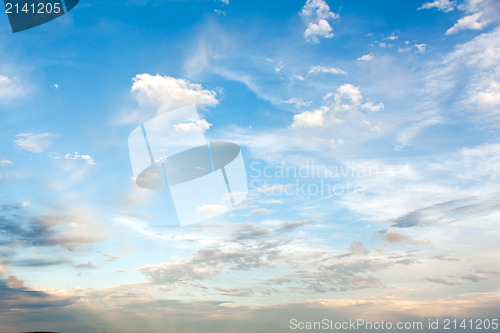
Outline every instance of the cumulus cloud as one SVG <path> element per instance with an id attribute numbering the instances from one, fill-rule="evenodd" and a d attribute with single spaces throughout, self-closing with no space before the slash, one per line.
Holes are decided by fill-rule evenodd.
<path id="1" fill-rule="evenodd" d="M 314 66 L 312 66 L 308 73 L 314 75 L 320 73 L 338 74 L 342 74 L 346 75 L 348 73 L 341 69 L 332 67 Z"/>
<path id="2" fill-rule="evenodd" d="M 371 112 L 377 112 L 383 109 L 385 104 L 381 103 L 375 105 L 373 102 L 367 102 L 361 106 L 362 109 L 367 110 Z"/>
<path id="3" fill-rule="evenodd" d="M 293 118 L 293 122 L 290 128 L 313 128 L 322 126 L 324 123 L 324 117 L 325 109 L 319 109 L 314 111 L 306 111 L 296 115 L 295 114 Z"/>
<path id="4" fill-rule="evenodd" d="M 446 31 L 447 35 L 456 33 L 461 30 L 481 30 L 487 25 L 491 22 L 491 20 L 484 18 L 483 12 L 479 12 L 471 15 L 466 16 L 458 20 L 456 24 L 451 28 Z"/>
<path id="5" fill-rule="evenodd" d="M 304 33 L 304 37 L 308 42 L 319 43 L 319 38 L 332 38 L 334 35 L 329 21 L 338 18 L 338 15 L 330 11 L 330 8 L 326 2 L 322 0 L 308 0 L 300 13 L 301 16 L 308 24 L 307 28 Z"/>
<path id="6" fill-rule="evenodd" d="M 288 104 L 292 104 L 299 108 L 300 107 L 302 107 L 307 106 L 311 104 L 311 101 L 305 101 L 301 98 L 295 98 L 295 97 L 284 101 L 284 103 Z"/>
<path id="7" fill-rule="evenodd" d="M 307 0 L 307 1 L 303 8 L 302 7 L 301 15 L 305 17 L 312 17 L 320 19 L 332 19 L 337 18 L 336 14 L 330 11 L 330 8 L 326 2 L 322 0 Z"/>
<path id="8" fill-rule="evenodd" d="M 384 38 L 392 41 L 398 40 L 396 39 L 399 39 L 399 36 L 397 36 L 393 33 L 391 36 Z"/>
<path id="9" fill-rule="evenodd" d="M 189 133 L 194 132 L 205 131 L 209 129 L 212 125 L 213 124 L 209 123 L 204 119 L 200 119 L 195 122 L 187 123 L 175 124 L 174 127 L 175 130 L 182 133 Z"/>
<path id="10" fill-rule="evenodd" d="M 23 288 L 24 286 L 24 281 L 20 280 L 15 276 L 11 275 L 12 276 L 8 276 L 8 280 L 7 281 L 10 288 Z"/>
<path id="11" fill-rule="evenodd" d="M 367 55 L 363 55 L 363 56 L 358 58 L 357 60 L 360 61 L 369 61 L 373 59 L 374 57 L 374 55 L 372 54 L 365 54 Z"/>
<path id="12" fill-rule="evenodd" d="M 335 96 L 335 100 L 338 104 L 347 103 L 355 105 L 360 105 L 362 98 L 363 98 L 359 89 L 359 87 L 356 87 L 351 84 L 345 84 L 338 88 L 337 93 Z"/>
<path id="13" fill-rule="evenodd" d="M 256 157 L 272 163 L 277 163 L 284 160 L 293 160 L 297 154 L 315 154 L 326 157 L 331 156 L 332 151 L 345 144 L 347 140 L 354 142 L 364 141 L 380 135 L 383 124 L 377 112 L 383 108 L 383 103 L 367 100 L 363 103 L 363 98 L 360 88 L 351 84 L 345 84 L 325 95 L 323 105 L 312 109 L 305 110 L 290 117 L 290 126 L 286 129 L 276 130 L 272 132 L 266 131 L 260 132 L 243 128 L 236 129 L 230 136 L 232 141 L 247 146 Z"/>
<path id="14" fill-rule="evenodd" d="M 92 166 L 95 165 L 95 160 L 89 155 L 84 155 L 77 153 L 79 152 L 75 152 L 72 154 L 69 153 L 65 155 L 65 159 L 70 160 L 81 160 L 85 161 L 88 165 Z"/>
<path id="15" fill-rule="evenodd" d="M 58 135 L 50 133 L 37 133 L 39 134 L 31 133 L 21 133 L 16 135 L 18 139 L 14 141 L 18 146 L 27 151 L 36 153 L 40 153 L 44 151 L 52 144 L 54 140 Z"/>
<path id="16" fill-rule="evenodd" d="M 335 35 L 332 32 L 332 28 L 327 20 L 322 19 L 316 23 L 312 22 L 310 23 L 304 33 L 304 36 L 306 40 L 311 42 L 314 43 L 319 43 L 318 35 L 319 36 L 326 38 L 331 38 Z"/>
<path id="17" fill-rule="evenodd" d="M 152 105 L 159 108 L 159 112 L 164 112 L 184 106 L 194 104 L 199 107 L 214 106 L 219 102 L 217 98 L 217 92 L 204 89 L 200 84 L 196 84 L 184 79 L 179 79 L 167 76 L 145 74 L 137 74 L 133 79 L 133 84 L 131 90 L 141 105 Z"/>
<path id="18" fill-rule="evenodd" d="M 490 82 L 490 86 L 489 87 L 486 91 L 480 92 L 472 99 L 476 102 L 480 105 L 484 107 L 492 107 L 500 105 L 500 83 L 494 80 Z"/>
<path id="19" fill-rule="evenodd" d="M 425 3 L 420 7 L 418 8 L 419 10 L 424 9 L 430 9 L 435 8 L 440 11 L 445 12 L 449 12 L 454 10 L 456 6 L 456 1 L 454 0 L 433 0 L 435 1 Z"/>

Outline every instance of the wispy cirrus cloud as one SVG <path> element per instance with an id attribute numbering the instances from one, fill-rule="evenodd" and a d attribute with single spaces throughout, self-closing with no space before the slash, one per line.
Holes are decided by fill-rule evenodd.
<path id="1" fill-rule="evenodd" d="M 59 135 L 51 133 L 21 133 L 16 135 L 17 139 L 13 141 L 22 149 L 31 152 L 35 153 L 39 153 L 43 152 L 48 149 Z"/>
<path id="2" fill-rule="evenodd" d="M 16 80 L 10 77 L 4 75 L 0 75 L 0 99 L 4 101 L 13 99 L 21 96 L 24 95 L 24 91 L 22 87 L 17 83 L 16 84 Z"/>
<path id="3" fill-rule="evenodd" d="M 344 70 L 334 67 L 312 66 L 308 72 L 310 74 L 315 75 L 319 73 L 338 74 L 348 75 L 347 74 Z"/>
<path id="4" fill-rule="evenodd" d="M 447 35 L 456 33 L 462 30 L 481 30 L 491 22 L 491 19 L 485 18 L 482 12 L 478 12 L 471 15 L 466 16 L 458 20 L 456 24 L 445 32 Z"/>
<path id="5" fill-rule="evenodd" d="M 4 167 L 6 166 L 13 165 L 13 162 L 9 160 L 0 160 L 0 167 Z"/>

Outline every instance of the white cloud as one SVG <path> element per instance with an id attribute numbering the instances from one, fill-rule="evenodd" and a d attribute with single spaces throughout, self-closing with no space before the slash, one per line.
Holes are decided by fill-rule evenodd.
<path id="1" fill-rule="evenodd" d="M 361 108 L 367 110 L 371 112 L 377 112 L 383 109 L 384 108 L 384 104 L 382 103 L 380 103 L 376 105 L 372 102 L 367 102 L 361 106 Z"/>
<path id="2" fill-rule="evenodd" d="M 322 0 L 307 0 L 307 1 L 303 8 L 302 7 L 301 15 L 305 17 L 311 17 L 319 19 L 334 19 L 339 16 L 329 10 L 331 9 L 326 2 Z"/>
<path id="3" fill-rule="evenodd" d="M 425 44 L 415 44 L 416 45 L 414 45 L 416 49 L 417 47 L 418 52 L 422 53 L 426 51 L 427 45 Z"/>
<path id="4" fill-rule="evenodd" d="M 92 166 L 95 165 L 95 160 L 89 155 L 82 155 L 77 152 L 74 152 L 74 154 L 71 154 L 69 153 L 65 155 L 65 159 L 70 160 L 81 160 L 85 161 L 88 165 Z"/>
<path id="5" fill-rule="evenodd" d="M 305 101 L 301 98 L 291 98 L 283 102 L 287 104 L 292 104 L 296 106 L 296 107 L 300 107 L 307 106 L 311 104 L 311 101 Z"/>
<path id="6" fill-rule="evenodd" d="M 397 143 L 395 149 L 399 150 L 407 146 L 411 145 L 412 141 L 426 129 L 435 125 L 443 123 L 443 118 L 439 116 L 431 115 L 428 119 L 421 120 L 410 126 L 402 130 L 397 136 Z"/>
<path id="7" fill-rule="evenodd" d="M 338 74 L 342 74 L 346 75 L 348 73 L 342 70 L 342 69 L 331 67 L 313 66 L 309 71 L 308 73 L 314 75 L 320 73 Z"/>
<path id="8" fill-rule="evenodd" d="M 221 2 L 227 5 L 229 4 L 229 0 L 218 0 Z"/>
<path id="9" fill-rule="evenodd" d="M 349 103 L 349 101 L 354 105 L 358 105 L 360 104 L 363 97 L 362 96 L 360 92 L 359 87 L 356 87 L 351 84 L 344 84 L 337 90 L 338 92 L 335 96 L 335 101 L 339 104 L 340 104 L 347 99 Z"/>
<path id="10" fill-rule="evenodd" d="M 197 212 L 210 216 L 215 215 L 220 215 L 225 213 L 228 212 L 228 208 L 224 205 L 212 204 L 207 204 L 201 206 L 196 209 Z"/>
<path id="11" fill-rule="evenodd" d="M 360 61 L 369 61 L 373 59 L 374 57 L 374 55 L 372 54 L 368 54 L 364 55 L 356 60 Z"/>
<path id="12" fill-rule="evenodd" d="M 433 0 L 435 1 L 425 3 L 420 7 L 417 9 L 430 9 L 435 8 L 440 11 L 447 12 L 453 11 L 454 10 L 456 5 L 456 1 L 452 0 Z"/>
<path id="13" fill-rule="evenodd" d="M 13 163 L 12 161 L 8 160 L 0 160 L 0 167 L 9 166 L 7 165 L 12 165 Z"/>
<path id="14" fill-rule="evenodd" d="M 321 20 L 317 23 L 310 23 L 304 33 L 304 38 L 308 41 L 314 43 L 319 43 L 319 41 L 318 36 L 326 38 L 331 38 L 335 35 L 332 33 L 332 29 L 328 21 L 324 20 Z"/>
<path id="15" fill-rule="evenodd" d="M 209 129 L 212 125 L 213 124 L 209 123 L 204 119 L 200 119 L 195 122 L 178 124 L 174 125 L 174 129 L 179 132 L 184 133 L 199 132 L 200 130 L 205 131 Z"/>
<path id="16" fill-rule="evenodd" d="M 458 4 L 458 9 L 461 10 L 469 12 L 476 12 L 487 9 L 487 10 L 493 14 L 496 11 L 500 9 L 499 4 L 497 0 L 464 0 L 459 6 Z"/>
<path id="17" fill-rule="evenodd" d="M 133 84 L 131 90 L 135 95 L 141 105 L 152 105 L 158 108 L 158 112 L 164 112 L 184 106 L 194 104 L 200 107 L 211 106 L 215 106 L 218 102 L 216 91 L 206 90 L 199 84 L 196 84 L 184 79 L 177 79 L 169 76 L 153 75 L 145 73 L 136 75 L 133 79 Z"/>
<path id="18" fill-rule="evenodd" d="M 479 92 L 472 100 L 476 102 L 480 105 L 486 107 L 491 107 L 495 106 L 500 105 L 500 83 L 496 81 L 491 81 L 489 88 L 485 91 L 483 92 Z"/>
<path id="19" fill-rule="evenodd" d="M 15 135 L 18 139 L 14 141 L 18 146 L 27 151 L 38 153 L 42 152 L 48 148 L 52 143 L 57 135 L 50 133 L 42 133 L 38 134 L 30 133 L 23 133 Z"/>
<path id="20" fill-rule="evenodd" d="M 293 122 L 290 128 L 313 128 L 322 126 L 324 123 L 324 117 L 325 109 L 319 109 L 314 111 L 306 111 L 296 115 L 295 114 L 293 118 Z"/>
<path id="21" fill-rule="evenodd" d="M 425 78 L 426 86 L 423 92 L 431 98 L 427 99 L 433 103 L 432 109 L 438 109 L 443 114 L 453 118 L 457 112 L 461 112 L 470 119 L 468 120 L 483 123 L 479 126 L 500 126 L 500 122 L 497 109 L 488 107 L 488 101 L 494 102 L 495 88 L 492 82 L 500 82 L 500 35 L 500 29 L 497 28 L 490 32 L 480 34 L 471 40 L 459 45 L 451 52 L 444 56 L 443 61 L 430 68 Z M 452 105 L 445 108 L 440 107 L 441 101 L 448 98 L 451 91 L 456 97 Z M 482 107 L 478 111 L 478 105 Z"/>
<path id="22" fill-rule="evenodd" d="M 328 158 L 335 149 L 347 145 L 356 145 L 379 136 L 387 126 L 376 111 L 383 109 L 383 103 L 373 102 L 369 100 L 362 104 L 363 98 L 360 88 L 347 83 L 324 97 L 324 105 L 294 115 L 287 129 L 277 129 L 271 132 L 240 128 L 233 129 L 232 133 L 225 133 L 223 138 L 248 147 L 252 155 L 259 159 L 275 163 L 283 161 L 294 161 L 297 156 L 319 156 Z"/>
<path id="23" fill-rule="evenodd" d="M 303 76 L 295 74 L 295 75 L 292 76 L 292 78 L 302 81 L 306 80 L 305 79 Z"/>
<path id="24" fill-rule="evenodd" d="M 259 215 L 267 215 L 273 213 L 274 211 L 269 209 L 263 208 L 259 208 L 252 210 L 248 215 L 248 216 Z"/>
<path id="25" fill-rule="evenodd" d="M 0 75 L 0 99 L 2 100 L 6 100 L 21 96 L 23 95 L 23 91 L 22 87 L 17 85 L 14 81 L 14 80 L 6 76 L 2 75 Z"/>
<path id="26" fill-rule="evenodd" d="M 479 12 L 468 16 L 466 16 L 458 20 L 458 22 L 451 28 L 446 31 L 447 35 L 456 33 L 461 30 L 468 30 L 466 29 L 475 30 L 482 30 L 485 26 L 491 22 L 491 20 L 483 18 L 483 12 Z"/>
<path id="27" fill-rule="evenodd" d="M 279 62 L 275 67 L 275 71 L 278 72 L 279 72 L 286 66 L 281 62 Z"/>
<path id="28" fill-rule="evenodd" d="M 330 8 L 326 2 L 322 0 L 307 0 L 300 14 L 308 23 L 308 26 L 304 33 L 304 37 L 308 42 L 319 43 L 319 37 L 327 38 L 331 38 L 334 36 L 329 21 L 338 18 L 338 15 L 330 11 Z"/>

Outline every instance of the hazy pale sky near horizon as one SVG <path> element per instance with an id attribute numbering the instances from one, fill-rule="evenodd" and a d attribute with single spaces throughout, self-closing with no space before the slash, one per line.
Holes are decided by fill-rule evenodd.
<path id="1" fill-rule="evenodd" d="M 500 190 L 500 2 L 496 0 L 302 0 L 298 1 L 172 0 L 81 1 L 72 11 L 49 23 L 13 35 L 6 14 L 0 17 L 0 332 L 47 330 L 66 332 L 290 332 L 290 319 L 308 321 L 324 319 L 425 320 L 432 317 L 495 318 L 500 307 Z M 172 216 L 173 204 L 153 191 L 141 189 L 134 182 L 127 143 L 130 132 L 145 121 L 170 110 L 195 104 L 201 117 L 192 128 L 203 129 L 208 140 L 239 143 L 245 162 L 249 192 L 244 202 L 231 211 L 215 206 L 205 207 L 221 215 L 201 223 L 182 228 Z"/>

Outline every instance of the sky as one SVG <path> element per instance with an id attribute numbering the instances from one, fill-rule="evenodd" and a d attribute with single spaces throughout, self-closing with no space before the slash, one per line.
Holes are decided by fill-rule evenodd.
<path id="1" fill-rule="evenodd" d="M 286 1 L 196 0 L 82 0 L 72 11 L 43 25 L 13 34 L 6 14 L 0 16 L 0 332 L 44 331 L 71 332 L 291 332 L 291 320 L 306 322 L 322 320 L 423 321 L 438 319 L 498 318 L 500 303 L 500 186 L 500 3 L 496 0 L 290 0 Z M 249 190 L 242 202 L 230 209 L 220 205 L 205 205 L 214 218 L 181 227 L 169 193 L 137 187 L 129 156 L 128 137 L 133 130 L 150 119 L 189 105 L 195 105 L 200 118 L 188 126 L 204 133 L 208 142 L 230 142 L 240 145 Z"/>

